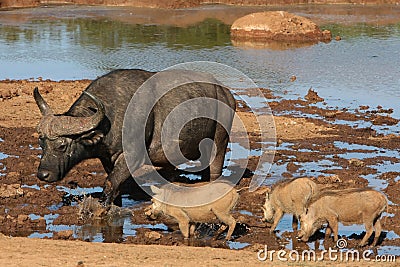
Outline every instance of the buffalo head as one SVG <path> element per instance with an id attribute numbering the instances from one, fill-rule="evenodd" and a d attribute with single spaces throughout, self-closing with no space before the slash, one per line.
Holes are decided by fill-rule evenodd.
<path id="1" fill-rule="evenodd" d="M 103 119 L 105 115 L 105 111 L 102 102 L 86 91 L 84 92 L 90 101 L 95 104 L 97 111 L 89 116 L 74 116 L 67 114 L 55 114 L 40 94 L 37 87 L 34 90 L 34 97 L 42 115 L 42 117 L 37 127 L 39 135 L 39 143 L 43 151 L 37 175 L 40 180 L 50 182 L 54 182 L 62 179 L 72 167 L 84 159 L 89 158 L 91 149 L 86 146 L 91 146 L 100 141 L 103 134 L 95 129 Z"/>

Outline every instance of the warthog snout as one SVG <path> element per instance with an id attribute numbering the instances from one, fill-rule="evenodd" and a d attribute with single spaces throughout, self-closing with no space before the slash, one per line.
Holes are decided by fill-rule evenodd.
<path id="1" fill-rule="evenodd" d="M 307 242 L 308 241 L 308 237 L 306 237 L 305 232 L 303 230 L 299 230 L 299 231 L 296 237 L 297 239 L 303 241 L 303 242 Z"/>
<path id="2" fill-rule="evenodd" d="M 146 208 L 145 207 L 144 214 L 148 217 L 152 217 L 153 213 L 152 210 L 152 206 L 151 205 L 149 206 Z"/>
<path id="3" fill-rule="evenodd" d="M 145 207 L 144 213 L 149 219 L 154 220 L 158 218 L 161 214 L 161 212 L 154 210 L 153 205 L 151 205 L 146 208 Z"/>

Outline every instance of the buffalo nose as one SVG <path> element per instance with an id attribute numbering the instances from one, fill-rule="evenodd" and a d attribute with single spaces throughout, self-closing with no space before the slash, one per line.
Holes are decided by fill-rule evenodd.
<path id="1" fill-rule="evenodd" d="M 48 176 L 49 178 L 49 172 L 47 171 L 41 171 L 37 173 L 37 177 L 41 180 L 43 180 L 47 178 Z"/>

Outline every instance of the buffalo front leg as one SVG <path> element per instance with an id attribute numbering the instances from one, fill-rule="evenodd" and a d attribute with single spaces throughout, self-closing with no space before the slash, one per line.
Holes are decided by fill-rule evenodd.
<path id="1" fill-rule="evenodd" d="M 105 205 L 109 205 L 113 203 L 118 197 L 120 192 L 119 188 L 121 184 L 131 176 L 129 169 L 126 163 L 125 158 L 122 152 L 117 158 L 114 163 L 114 167 L 110 173 L 109 173 L 105 183 L 103 191 L 103 195 L 101 199 Z M 132 164 L 131 169 L 135 169 L 139 168 L 142 164 L 142 162 L 139 162 Z M 121 203 L 116 203 L 119 204 Z"/>

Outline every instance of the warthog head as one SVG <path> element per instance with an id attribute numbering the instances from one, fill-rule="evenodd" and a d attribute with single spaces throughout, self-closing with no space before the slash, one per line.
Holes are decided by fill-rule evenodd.
<path id="1" fill-rule="evenodd" d="M 145 215 L 149 217 L 151 219 L 156 219 L 162 215 L 164 214 L 163 211 L 165 204 L 161 202 L 154 198 L 152 198 L 152 205 L 148 206 L 145 210 Z M 163 194 L 165 189 L 156 188 L 158 187 L 151 185 L 153 186 L 150 186 L 153 193 L 158 194 Z"/>
<path id="2" fill-rule="evenodd" d="M 270 197 L 270 193 L 269 190 L 266 194 L 266 199 L 264 204 L 262 207 L 263 213 L 264 211 L 263 221 L 268 222 L 272 222 L 275 214 L 275 210 L 271 202 Z"/>
<path id="3" fill-rule="evenodd" d="M 313 209 L 309 209 L 307 208 L 305 212 L 300 215 L 300 221 L 301 229 L 298 233 L 297 238 L 301 239 L 303 242 L 307 242 L 312 235 L 318 230 L 323 227 L 324 221 L 316 218 L 315 212 Z"/>
<path id="4" fill-rule="evenodd" d="M 55 114 L 40 94 L 37 87 L 34 90 L 34 97 L 37 104 L 43 117 L 41 119 L 37 127 L 39 135 L 39 144 L 43 150 L 37 176 L 41 181 L 54 182 L 60 180 L 66 175 L 71 168 L 84 159 L 88 158 L 90 153 L 93 149 L 87 146 L 92 146 L 100 141 L 103 135 L 95 129 L 103 119 L 105 115 L 104 107 L 102 103 L 89 93 L 84 92 L 95 104 L 97 110 L 95 114 L 87 117 L 77 117 L 60 114 Z"/>

